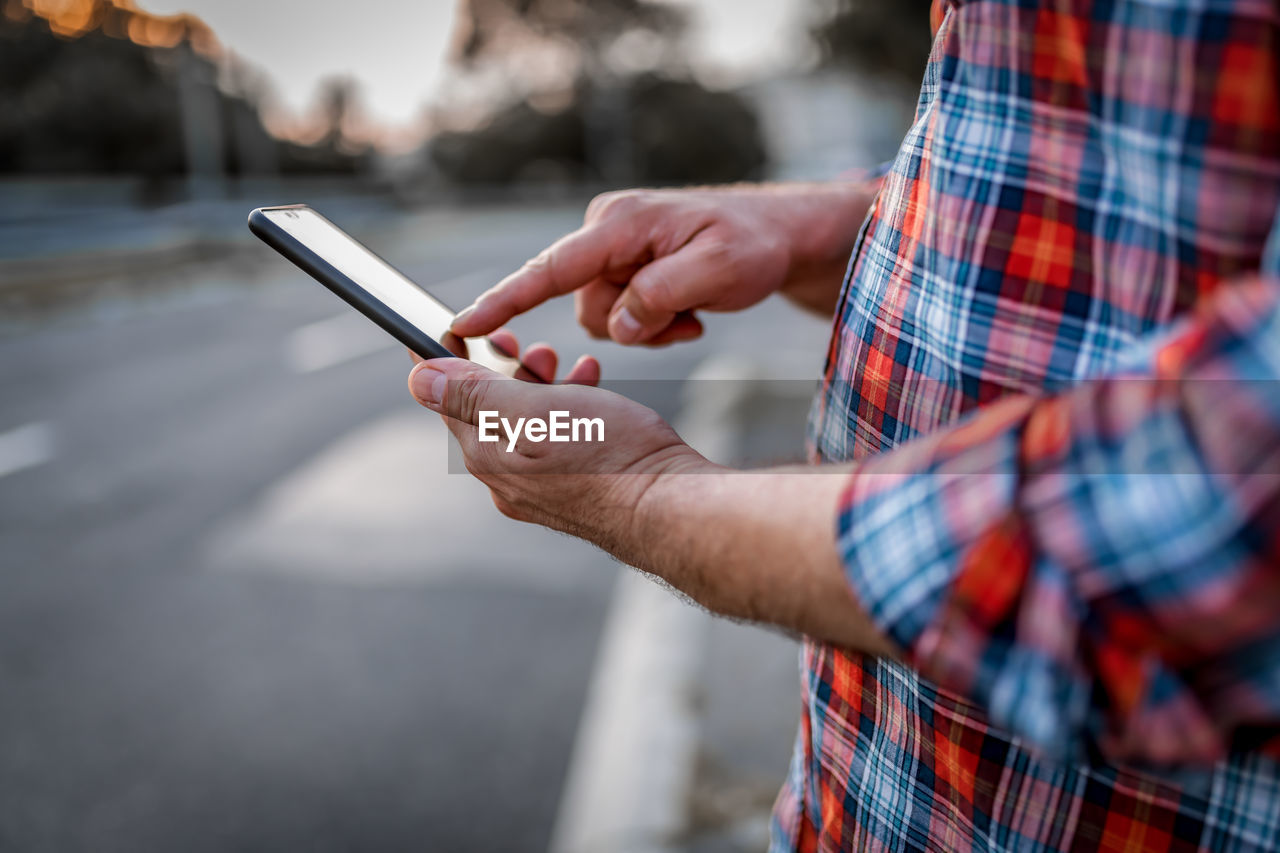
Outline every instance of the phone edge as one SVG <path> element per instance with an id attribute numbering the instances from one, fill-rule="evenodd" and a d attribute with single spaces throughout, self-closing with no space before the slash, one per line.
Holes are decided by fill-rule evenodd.
<path id="1" fill-rule="evenodd" d="M 308 208 L 308 205 L 281 205 L 268 208 L 255 208 L 248 216 L 248 228 L 254 235 L 423 359 L 457 357 L 454 353 L 372 297 L 357 283 L 272 222 L 263 211 L 292 208 L 299 209 Z"/>

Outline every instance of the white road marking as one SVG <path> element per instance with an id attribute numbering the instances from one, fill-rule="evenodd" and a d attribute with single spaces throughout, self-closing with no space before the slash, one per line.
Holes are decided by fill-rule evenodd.
<path id="1" fill-rule="evenodd" d="M 285 358 L 295 372 L 305 374 L 327 369 L 362 357 L 394 348 L 400 345 L 390 336 L 352 309 L 339 315 L 299 327 L 290 334 L 285 343 Z M 455 290 L 470 291 L 482 283 L 495 281 L 495 270 L 484 269 L 426 287 L 429 292 L 439 295 Z"/>
<path id="2" fill-rule="evenodd" d="M 0 434 L 0 477 L 43 464 L 51 460 L 54 455 L 54 446 L 53 431 L 49 424 L 42 422 L 34 422 Z"/>
<path id="3" fill-rule="evenodd" d="M 390 349 L 396 346 L 396 341 L 353 310 L 337 316 L 303 326 L 293 331 L 286 341 L 286 358 L 293 371 L 300 373 L 309 373 L 327 369 L 363 356 Z"/>
<path id="4" fill-rule="evenodd" d="M 608 570 L 607 562 L 590 546 L 531 525 L 516 524 L 502 517 L 493 506 L 487 487 L 469 476 L 448 473 L 448 433 L 439 418 L 409 411 L 370 422 L 342 438 L 278 482 L 236 516 L 214 530 L 204 547 L 208 567 L 221 571 L 263 573 L 306 581 L 381 588 L 414 587 L 458 580 L 547 591 L 570 590 Z"/>
<path id="5" fill-rule="evenodd" d="M 619 577 L 593 671 L 552 836 L 549 853 L 591 853 L 595 851 L 626 851 L 630 853 L 666 853 L 684 826 L 699 740 L 698 678 L 711 617 L 632 569 Z"/>

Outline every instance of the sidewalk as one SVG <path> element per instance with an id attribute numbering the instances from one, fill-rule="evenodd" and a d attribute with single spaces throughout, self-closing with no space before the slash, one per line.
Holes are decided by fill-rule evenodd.
<path id="1" fill-rule="evenodd" d="M 584 713 L 551 848 L 554 853 L 734 853 L 766 849 L 771 805 L 785 776 L 800 709 L 797 642 L 770 631 L 710 616 L 636 572 L 621 576 Z M 684 438 L 714 461 L 741 466 L 801 461 L 804 424 L 813 384 L 796 380 L 772 381 L 751 363 L 725 358 L 706 362 L 687 386 L 686 403 L 676 426 Z"/>

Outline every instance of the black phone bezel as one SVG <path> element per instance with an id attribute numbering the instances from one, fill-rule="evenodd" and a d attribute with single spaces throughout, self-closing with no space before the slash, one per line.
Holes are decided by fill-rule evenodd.
<path id="1" fill-rule="evenodd" d="M 273 211 L 307 210 L 337 228 L 333 223 L 304 203 L 257 208 L 250 213 L 248 220 L 249 229 L 259 238 L 350 305 L 423 359 L 460 357 L 367 292 L 363 287 L 322 258 L 271 220 L 266 214 Z M 412 282 L 403 272 L 395 271 Z"/>

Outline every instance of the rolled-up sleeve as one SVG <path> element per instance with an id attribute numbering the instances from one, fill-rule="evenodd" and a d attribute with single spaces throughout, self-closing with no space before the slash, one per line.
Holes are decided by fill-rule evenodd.
<path id="1" fill-rule="evenodd" d="M 1109 758 L 1168 764 L 1214 760 L 1236 748 L 1276 750 L 1280 745 L 1280 276 L 1269 273 L 1222 286 L 1201 309 L 1159 339 L 1142 369 L 1083 384 L 1057 397 L 1009 397 L 948 429 L 866 460 L 853 474 L 840 506 L 838 542 L 850 582 L 862 606 L 924 676 L 980 705 L 995 724 L 1058 758 L 1099 750 Z"/>

